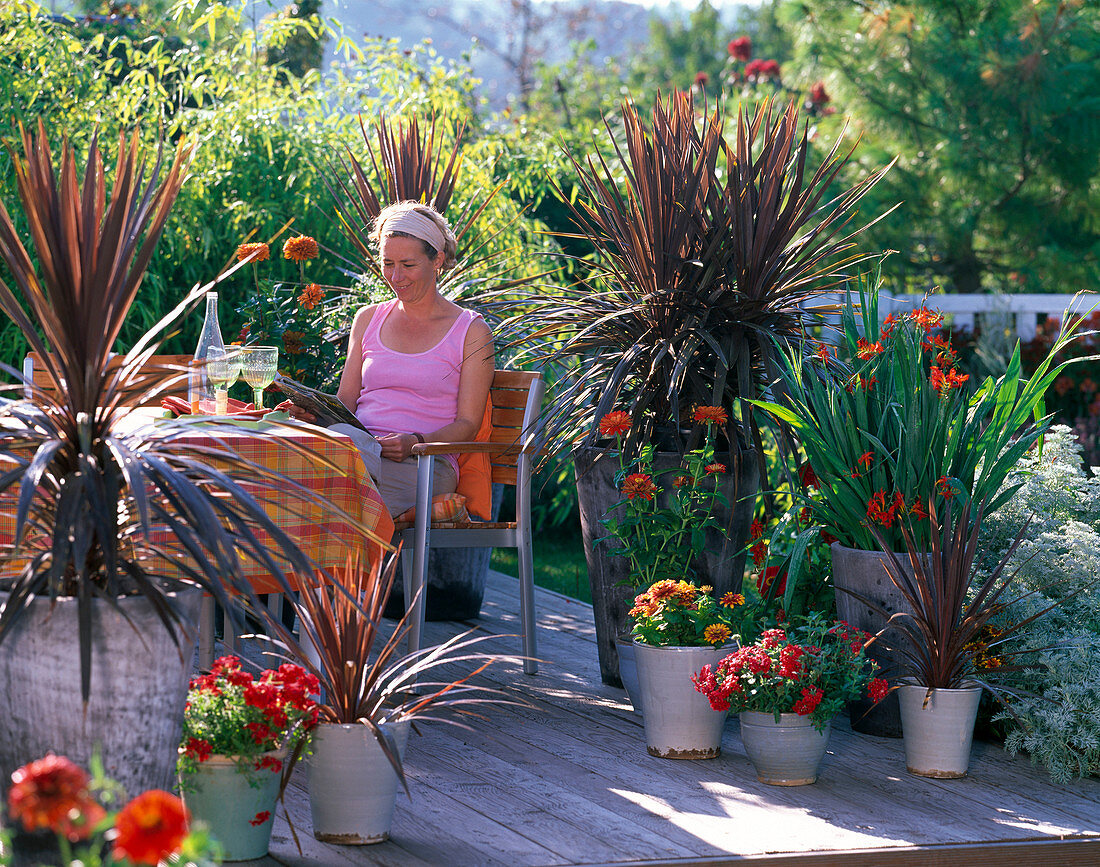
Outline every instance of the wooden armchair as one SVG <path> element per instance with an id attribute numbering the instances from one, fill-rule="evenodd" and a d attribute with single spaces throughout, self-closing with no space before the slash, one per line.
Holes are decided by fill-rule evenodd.
<path id="1" fill-rule="evenodd" d="M 535 451 L 534 426 L 541 408 L 544 386 L 541 374 L 533 372 L 497 370 L 491 387 L 492 430 L 489 442 L 451 443 L 426 443 L 413 446 L 412 453 L 418 457 L 418 477 L 415 522 L 397 524 L 395 539 L 404 542 L 402 564 L 406 605 L 416 604 L 409 634 L 409 651 L 420 649 L 424 620 L 428 557 L 429 547 L 508 547 L 517 549 L 519 565 L 520 606 L 525 674 L 537 673 L 534 601 L 533 563 L 530 518 L 531 457 Z M 436 455 L 465 453 L 482 452 L 491 455 L 492 481 L 516 487 L 516 520 L 499 522 L 471 520 L 465 523 L 430 523 L 434 461 Z"/>

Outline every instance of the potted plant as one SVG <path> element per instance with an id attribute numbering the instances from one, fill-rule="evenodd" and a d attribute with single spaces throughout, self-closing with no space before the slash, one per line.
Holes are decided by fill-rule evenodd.
<path id="1" fill-rule="evenodd" d="M 766 629 L 755 644 L 743 646 L 714 665 L 705 666 L 693 679 L 697 691 L 706 696 L 715 710 L 739 714 L 742 742 L 761 782 L 772 785 L 791 786 L 815 783 L 827 747 L 833 717 L 857 696 L 867 695 L 874 701 L 882 700 L 889 688 L 885 681 L 873 676 L 877 666 L 863 655 L 865 643 L 872 636 L 841 621 L 830 625 L 818 615 L 810 615 L 800 627 Z"/>
<path id="2" fill-rule="evenodd" d="M 120 139 L 110 195 L 97 140 L 93 137 L 82 179 L 73 149 L 65 142 L 56 171 L 42 123 L 36 134 L 23 130 L 21 153 L 10 147 L 27 228 L 21 231 L 0 204 L 0 254 L 15 288 L 0 283 L 0 307 L 44 361 L 47 392 L 21 381 L 9 391 L 31 389 L 35 400 L 0 403 L 0 499 L 13 526 L 0 546 L 0 688 L 8 701 L 0 722 L 0 780 L 32 757 L 55 749 L 86 765 L 98 746 L 108 775 L 130 792 L 171 788 L 202 592 L 212 594 L 239 626 L 238 604 L 260 605 L 242 568 L 249 560 L 261 562 L 288 592 L 287 573 L 312 574 L 316 565 L 268 518 L 262 502 L 271 488 L 310 498 L 305 488 L 241 459 L 230 448 L 187 446 L 184 426 L 137 424 L 125 419 L 124 395 L 137 393 L 144 405 L 178 385 L 187 372 L 166 370 L 159 377 L 141 372 L 165 327 L 202 296 L 208 287 L 196 287 L 173 313 L 114 365 L 112 351 L 187 170 L 192 147 L 182 142 L 170 161 L 160 153 L 151 165 L 141 153 L 137 137 Z M 259 543 L 255 528 L 265 529 L 271 544 Z"/>
<path id="3" fill-rule="evenodd" d="M 216 659 L 209 673 L 192 679 L 187 697 L 178 765 L 180 790 L 193 817 L 203 821 L 222 847 L 225 860 L 236 861 L 263 858 L 268 851 L 276 801 L 294 766 L 288 756 L 297 757 L 318 717 L 318 707 L 311 697 L 320 688 L 317 679 L 299 666 L 287 662 L 275 670 L 264 670 L 257 678 L 241 668 L 239 657 L 229 656 Z"/>
<path id="4" fill-rule="evenodd" d="M 925 555 L 917 545 L 914 522 L 908 518 L 900 527 L 907 563 L 885 545 L 887 575 L 906 602 L 906 609 L 889 615 L 888 623 L 904 642 L 900 655 L 904 676 L 898 685 L 907 770 L 916 775 L 940 778 L 958 778 L 967 774 L 975 720 L 982 691 L 989 691 L 1011 715 L 1015 712 L 1007 700 L 1016 690 L 1005 678 L 1026 668 L 1027 655 L 1044 648 L 1015 649 L 1010 653 L 999 647 L 1048 612 L 1082 592 L 1087 584 L 1058 595 L 1051 604 L 1030 606 L 1032 613 L 1012 615 L 1010 611 L 1020 612 L 1019 600 L 1035 595 L 1034 589 L 1010 596 L 1017 573 L 1006 568 L 1029 527 L 1025 523 L 995 567 L 980 575 L 974 567 L 982 521 L 989 510 L 989 496 L 984 501 L 968 502 L 956 513 L 945 509 L 942 526 L 936 501 L 928 501 L 929 552 Z M 861 599 L 885 617 L 887 613 L 870 600 Z M 891 632 L 883 630 L 878 639 L 891 641 Z"/>
<path id="5" fill-rule="evenodd" d="M 855 626 L 877 634 L 886 623 L 856 597 L 869 598 L 890 615 L 904 606 L 905 599 L 884 576 L 885 551 L 904 551 L 902 524 L 912 518 L 912 537 L 917 550 L 929 551 L 928 502 L 935 502 L 943 521 L 955 520 L 966 502 L 983 502 L 991 512 L 1013 495 L 1014 487 L 998 490 L 1022 454 L 1035 445 L 1050 423 L 1041 416 L 1043 394 L 1065 365 L 1052 366 L 1051 359 L 1073 336 L 1076 323 L 1064 326 L 1052 352 L 1029 380 L 1022 379 L 1018 346 L 1003 376 L 974 385 L 958 369 L 950 340 L 939 332 L 944 317 L 926 304 L 905 315 L 878 320 L 879 275 L 866 273 L 854 279 L 858 308 L 849 289 L 838 346 L 820 345 L 813 351 L 786 350 L 781 354 L 779 400 L 755 403 L 794 432 L 806 456 L 789 521 L 807 507 L 814 520 L 793 548 L 786 594 L 792 594 L 801 571 L 805 545 L 823 529 L 839 540 L 831 545 L 838 615 Z M 900 736 L 900 717 L 896 700 L 881 703 L 873 711 L 856 703 L 852 709 L 853 726 L 865 733 Z M 877 642 L 869 651 L 892 679 L 895 662 Z"/>
<path id="6" fill-rule="evenodd" d="M 872 172 L 849 190 L 832 191 L 832 183 L 848 156 L 835 147 L 807 174 L 811 145 L 805 129 L 800 131 L 797 102 L 779 110 L 769 102 L 738 114 L 736 130 L 728 130 L 718 108 L 698 119 L 690 94 L 675 93 L 644 118 L 632 102 L 623 103 L 620 122 L 606 127 L 615 158 L 571 156 L 577 189 L 561 191 L 581 237 L 596 255 L 576 255 L 577 282 L 553 292 L 505 293 L 499 304 L 513 311 L 504 328 L 511 346 L 545 364 L 561 366 L 564 375 L 543 415 L 550 452 L 571 449 L 576 468 L 581 521 L 592 590 L 602 680 L 619 686 L 613 639 L 623 630 L 631 592 L 618 589 L 632 581 L 624 561 L 600 545 L 602 522 L 619 497 L 609 443 L 597 426 L 613 407 L 626 407 L 632 423 L 623 447 L 631 458 L 647 443 L 672 464 L 700 442 L 702 431 L 687 424 L 696 405 L 736 407 L 717 433 L 717 460 L 728 468 L 723 493 L 728 505 L 718 511 L 696 573 L 720 594 L 740 591 L 748 532 L 763 471 L 759 433 L 753 408 L 746 400 L 761 395 L 777 351 L 771 339 L 797 342 L 814 314 L 814 300 L 846 264 L 858 261 L 848 224 L 856 204 L 885 171 Z"/>
<path id="7" fill-rule="evenodd" d="M 379 562 L 364 568 L 351 559 L 339 573 L 348 594 L 333 593 L 320 587 L 300 593 L 294 607 L 299 621 L 299 638 L 277 620 L 268 619 L 273 634 L 318 680 L 321 691 L 309 760 L 309 793 L 314 836 L 321 841 L 345 844 L 369 844 L 388 840 L 399 782 L 408 791 L 402 759 L 411 723 L 430 720 L 458 724 L 488 703 L 513 703 L 498 690 L 471 682 L 471 678 L 493 663 L 517 658 L 477 651 L 476 647 L 494 636 L 471 637 L 470 632 L 457 635 L 439 645 L 404 654 L 399 649 L 411 626 L 407 613 L 389 635 L 382 625 L 383 612 L 395 579 L 395 554 L 383 568 Z M 473 670 L 456 679 L 431 680 L 441 666 L 472 665 Z"/>
<path id="8" fill-rule="evenodd" d="M 717 662 L 723 646 L 735 640 L 735 625 L 744 621 L 744 596 L 730 592 L 717 601 L 708 585 L 698 586 L 691 582 L 661 579 L 637 596 L 630 611 L 634 624 L 632 632 L 647 750 L 652 756 L 679 759 L 705 759 L 719 756 L 725 714 L 715 711 L 692 689 L 691 676 L 705 665 Z"/>

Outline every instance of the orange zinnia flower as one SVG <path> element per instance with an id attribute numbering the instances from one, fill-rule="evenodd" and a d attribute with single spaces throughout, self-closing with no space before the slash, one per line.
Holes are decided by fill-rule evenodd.
<path id="1" fill-rule="evenodd" d="M 721 598 L 721 605 L 731 608 L 743 605 L 745 601 L 744 594 L 728 592 Z"/>
<path id="2" fill-rule="evenodd" d="M 598 428 L 601 435 L 606 436 L 620 436 L 625 434 L 629 431 L 631 423 L 630 415 L 627 411 L 617 410 L 608 413 L 600 420 Z"/>
<path id="3" fill-rule="evenodd" d="M 308 236 L 301 235 L 287 240 L 283 247 L 283 255 L 285 259 L 301 262 L 318 257 L 319 249 L 316 240 Z"/>
<path id="4" fill-rule="evenodd" d="M 239 262 L 250 260 L 254 263 L 268 260 L 270 257 L 269 246 L 265 243 L 246 243 L 238 246 L 236 250 L 236 257 Z"/>
<path id="5" fill-rule="evenodd" d="M 304 347 L 303 340 L 305 332 L 288 330 L 283 333 L 283 340 L 284 346 L 288 354 L 302 354 Z"/>
<path id="6" fill-rule="evenodd" d="M 720 645 L 729 639 L 731 635 L 731 630 L 724 624 L 711 624 L 704 629 L 704 639 L 707 643 L 715 645 Z"/>
<path id="7" fill-rule="evenodd" d="M 317 283 L 310 283 L 305 288 L 299 298 L 299 302 L 302 307 L 307 310 L 313 310 L 324 298 L 324 291 Z"/>
<path id="8" fill-rule="evenodd" d="M 726 468 L 724 464 L 717 462 L 706 465 L 704 469 L 707 474 L 720 474 L 726 472 Z"/>
<path id="9" fill-rule="evenodd" d="M 48 829 L 74 842 L 88 837 L 92 829 L 105 815 L 105 811 L 88 793 L 89 778 L 86 772 L 66 757 L 49 754 L 43 758 L 25 765 L 12 774 L 12 784 L 8 793 L 8 805 L 11 818 L 21 822 L 26 831 Z"/>
<path id="10" fill-rule="evenodd" d="M 114 855 L 116 859 L 125 857 L 136 864 L 154 866 L 178 852 L 188 832 L 189 815 L 180 798 L 161 790 L 149 790 L 133 799 L 119 812 L 116 822 L 117 836 L 115 842 Z"/>
<path id="11" fill-rule="evenodd" d="M 694 410 L 693 420 L 698 423 L 725 425 L 728 420 L 728 413 L 724 408 L 715 406 L 706 406 L 700 405 Z"/>
<path id="12" fill-rule="evenodd" d="M 622 493 L 630 499 L 639 498 L 647 500 L 652 500 L 657 490 L 652 478 L 648 475 L 643 473 L 634 473 L 627 476 L 623 484 Z"/>

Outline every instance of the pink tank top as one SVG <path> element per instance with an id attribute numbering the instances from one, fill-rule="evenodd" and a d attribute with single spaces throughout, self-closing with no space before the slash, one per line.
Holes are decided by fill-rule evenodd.
<path id="1" fill-rule="evenodd" d="M 363 358 L 361 391 L 356 404 L 356 416 L 370 432 L 377 436 L 393 433 L 429 433 L 455 421 L 461 369 L 466 335 L 472 322 L 482 317 L 477 313 L 464 309 L 438 344 L 426 351 L 419 353 L 404 353 L 391 350 L 381 342 L 380 335 L 382 324 L 398 303 L 397 298 L 378 306 L 364 334 L 362 344 Z M 453 456 L 447 455 L 448 460 L 457 472 L 457 463 Z"/>

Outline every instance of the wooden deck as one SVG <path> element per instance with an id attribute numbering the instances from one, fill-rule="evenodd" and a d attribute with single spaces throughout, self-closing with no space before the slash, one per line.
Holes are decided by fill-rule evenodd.
<path id="1" fill-rule="evenodd" d="M 1053 785 L 1044 771 L 989 744 L 975 744 L 968 778 L 955 781 L 926 780 L 906 774 L 901 741 L 857 735 L 838 720 L 819 781 L 811 787 L 781 788 L 759 784 L 744 753 L 735 718 L 727 724 L 720 759 L 694 762 L 656 759 L 646 754 L 641 717 L 632 711 L 623 692 L 600 684 L 590 606 L 538 589 L 539 656 L 545 660 L 537 677 L 525 677 L 518 667 L 495 670 L 490 677 L 530 701 L 530 708 L 492 708 L 474 732 L 443 725 L 422 726 L 423 737 L 411 737 L 406 759 L 412 797 L 399 794 L 391 841 L 367 847 L 325 846 L 312 838 L 304 766 L 297 770 L 286 800 L 302 849 L 300 855 L 280 809 L 269 857 L 256 865 L 582 865 L 763 863 L 769 865 L 880 865 L 1017 864 L 1100 865 L 1100 780 L 1093 778 L 1066 786 Z M 519 587 L 514 579 L 491 573 L 479 626 L 492 634 L 516 632 Z M 437 639 L 467 626 L 429 623 L 428 639 Z M 501 651 L 518 652 L 519 638 L 510 638 Z"/>

